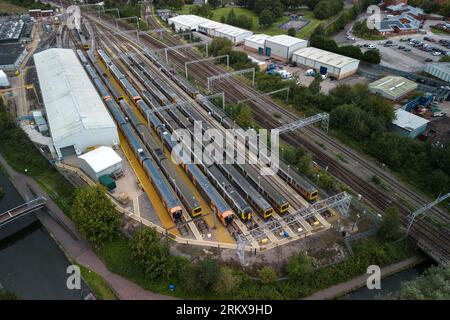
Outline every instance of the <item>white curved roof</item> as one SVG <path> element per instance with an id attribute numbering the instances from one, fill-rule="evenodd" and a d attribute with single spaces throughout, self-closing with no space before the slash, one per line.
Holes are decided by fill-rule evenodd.
<path id="1" fill-rule="evenodd" d="M 40 86 L 52 137 L 55 143 L 60 140 L 81 132 L 87 130 L 102 128 L 114 128 L 116 127 L 103 102 L 87 74 L 72 49 L 53 48 L 34 54 L 34 59 L 37 71 Z"/>
<path id="2" fill-rule="evenodd" d="M 82 159 L 92 168 L 95 173 L 99 173 L 117 164 L 122 162 L 121 158 L 111 147 L 101 146 L 78 157 Z"/>

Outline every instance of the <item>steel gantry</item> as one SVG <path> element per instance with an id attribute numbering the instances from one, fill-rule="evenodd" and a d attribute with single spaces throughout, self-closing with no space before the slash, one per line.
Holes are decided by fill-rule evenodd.
<path id="1" fill-rule="evenodd" d="M 196 101 L 210 101 L 210 99 L 212 99 L 216 97 L 221 97 L 222 101 L 222 108 L 224 108 L 224 106 L 225 96 L 223 92 L 219 92 L 221 93 L 216 93 L 211 95 L 198 97 L 194 100 L 191 100 L 181 101 L 171 104 L 163 106 L 154 109 L 148 110 L 149 114 L 152 114 L 165 111 L 168 110 L 174 109 L 178 107 L 184 107 L 182 106 L 192 107 L 192 103 Z"/>
<path id="2" fill-rule="evenodd" d="M 125 30 L 127 31 L 119 30 L 118 26 L 117 28 L 120 32 L 125 34 L 126 33 L 132 33 L 136 32 L 136 36 L 139 43 L 140 26 L 139 25 L 140 18 L 136 16 L 132 16 L 130 17 L 124 17 L 116 19 L 116 24 L 117 22 L 117 21 L 126 20 L 136 20 L 136 25 L 137 29 L 135 30 Z"/>
<path id="3" fill-rule="evenodd" d="M 295 130 L 312 124 L 321 121 L 322 129 L 326 132 L 328 132 L 329 122 L 329 114 L 324 112 L 325 113 L 320 113 L 310 117 L 300 119 L 288 124 L 279 127 L 273 130 L 278 130 L 279 134 L 281 134 Z"/>
<path id="4" fill-rule="evenodd" d="M 287 88 L 284 88 L 261 94 L 257 96 L 252 97 L 237 101 L 239 102 L 237 103 L 242 103 L 248 101 L 254 100 L 259 98 L 263 96 L 267 96 L 281 92 L 286 91 L 287 91 L 285 102 L 287 103 L 288 101 L 290 91 L 290 87 L 285 87 Z"/>
<path id="5" fill-rule="evenodd" d="M 427 212 L 428 211 L 433 207 L 439 203 L 450 197 L 450 192 L 442 196 L 439 196 L 437 199 L 430 203 L 424 206 L 409 214 L 406 218 L 408 222 L 407 228 L 406 231 L 406 237 L 408 235 L 413 224 L 420 216 L 425 216 Z"/>
<path id="6" fill-rule="evenodd" d="M 190 44 L 185 44 L 169 47 L 153 50 L 149 50 L 150 53 L 155 53 L 157 54 L 161 52 L 164 52 L 166 63 L 166 64 L 170 63 L 168 61 L 168 51 L 175 50 L 173 51 L 180 49 L 193 47 L 198 46 L 205 45 L 206 56 L 208 56 L 208 42 L 206 41 L 198 41 L 200 42 L 188 43 Z"/>
<path id="7" fill-rule="evenodd" d="M 213 76 L 208 77 L 207 80 L 207 89 L 209 93 L 210 91 L 210 85 L 212 81 L 221 79 L 226 78 L 237 76 L 245 73 L 252 72 L 253 75 L 252 80 L 252 86 L 254 86 L 255 78 L 255 68 L 247 68 L 249 69 L 245 69 L 237 71 L 231 72 Z"/>
<path id="8" fill-rule="evenodd" d="M 237 239 L 237 254 L 242 264 L 245 262 L 245 249 L 246 245 L 261 241 L 266 238 L 269 233 L 276 234 L 287 226 L 294 224 L 313 216 L 324 212 L 334 207 L 344 217 L 348 216 L 348 212 L 351 204 L 352 197 L 345 191 L 323 200 L 318 201 L 315 203 L 294 212 L 284 215 L 282 219 L 286 223 L 280 223 L 277 219 L 273 219 L 251 230 L 246 234 L 240 234 Z"/>
<path id="9" fill-rule="evenodd" d="M 114 20 L 116 24 L 116 29 L 119 29 L 118 22 L 118 20 L 117 19 L 120 19 L 120 12 L 118 8 L 114 8 L 106 9 L 102 6 L 102 8 L 101 6 L 97 12 L 99 19 L 100 17 L 100 12 L 102 12 L 104 16 L 105 12 L 108 12 L 112 11 L 117 12 L 117 18 L 116 20 L 115 18 Z"/>
<path id="10" fill-rule="evenodd" d="M 222 55 L 210 57 L 202 59 L 194 60 L 186 62 L 185 63 L 185 76 L 187 80 L 188 78 L 188 70 L 187 66 L 190 64 L 191 64 L 208 61 L 219 59 L 226 57 L 227 59 L 227 71 L 229 68 L 229 56 L 228 54 L 226 55 Z"/>

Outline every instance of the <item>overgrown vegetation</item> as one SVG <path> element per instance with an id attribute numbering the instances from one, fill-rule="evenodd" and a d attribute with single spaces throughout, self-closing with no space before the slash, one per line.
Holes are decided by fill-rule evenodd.
<path id="1" fill-rule="evenodd" d="M 352 30 L 353 34 L 360 38 L 368 40 L 378 40 L 385 39 L 385 37 L 379 35 L 376 29 L 369 29 L 367 26 L 367 22 L 365 19 L 364 21 L 360 21 L 355 23 Z"/>
<path id="2" fill-rule="evenodd" d="M 378 234 L 380 238 L 386 241 L 391 242 L 399 239 L 402 233 L 401 228 L 401 216 L 398 208 L 390 206 L 392 207 L 387 208 L 383 215 L 382 221 L 378 230 Z"/>
<path id="3" fill-rule="evenodd" d="M 0 184 L 0 198 L 1 200 L 4 196 L 5 192 L 4 193 L 4 189 Z"/>
<path id="4" fill-rule="evenodd" d="M 83 233 L 87 240 L 97 247 L 112 239 L 117 234 L 120 223 L 120 218 L 119 214 L 114 206 L 106 195 L 106 189 L 102 186 L 91 186 L 83 188 L 77 189 L 71 211 L 71 217 L 76 224 L 78 229 Z"/>
<path id="5" fill-rule="evenodd" d="M 450 15 L 450 2 L 449 0 L 445 0 L 441 2 L 442 3 L 432 0 L 409 0 L 408 3 L 409 5 L 416 6 L 422 8 L 425 12 L 426 13 L 432 13 L 439 14 L 445 17 L 449 17 Z"/>
<path id="6" fill-rule="evenodd" d="M 2 99 L 0 99 L 0 152 L 15 171 L 23 173 L 25 172 L 41 185 L 44 190 L 52 196 L 57 203 L 65 212 L 69 212 L 73 194 L 74 188 L 65 178 L 61 176 L 43 156 L 28 138 L 26 134 L 23 130 L 16 126 L 15 122 L 8 111 Z"/>
<path id="7" fill-rule="evenodd" d="M 394 300 L 446 300 L 450 299 L 450 265 L 441 264 L 441 265 L 431 267 L 425 271 L 423 275 L 411 281 L 403 282 L 399 291 L 395 293 L 393 293 L 380 297 L 381 299 Z"/>
<path id="8" fill-rule="evenodd" d="M 145 289 L 192 299 L 296 299 L 307 296 L 316 291 L 341 282 L 349 280 L 358 275 L 365 273 L 368 265 L 375 264 L 382 266 L 408 258 L 411 254 L 408 243 L 404 242 L 396 244 L 381 244 L 373 240 L 360 242 L 354 247 L 355 255 L 333 265 L 316 269 L 314 259 L 308 256 L 295 256 L 290 259 L 285 271 L 287 280 L 276 281 L 277 275 L 271 267 L 263 267 L 258 273 L 259 281 L 253 280 L 248 274 L 228 266 L 220 266 L 216 260 L 206 259 L 195 262 L 180 257 L 166 256 L 160 259 L 160 250 L 164 246 L 158 236 L 150 236 L 143 240 L 142 233 L 148 231 L 137 231 L 141 236 L 130 241 L 123 237 L 118 237 L 101 248 L 99 253 L 110 270 L 140 284 Z M 140 242 L 141 249 L 148 245 L 152 249 L 145 249 L 145 256 L 152 256 L 153 265 L 160 261 L 162 265 L 168 266 L 172 273 L 159 277 L 154 277 L 153 271 L 149 274 L 145 271 L 146 265 L 140 258 L 131 257 L 130 253 L 136 241 Z M 168 288 L 168 284 L 175 284 L 175 292 L 171 292 Z M 151 270 L 158 270 L 152 266 Z"/>
<path id="9" fill-rule="evenodd" d="M 2 289 L 0 289 L 0 300 L 18 300 L 17 296 L 15 294 Z"/>
<path id="10" fill-rule="evenodd" d="M 2 0 L 14 5 L 22 7 L 29 9 L 38 9 L 47 10 L 52 8 L 51 4 L 47 3 L 44 3 L 39 0 Z"/>

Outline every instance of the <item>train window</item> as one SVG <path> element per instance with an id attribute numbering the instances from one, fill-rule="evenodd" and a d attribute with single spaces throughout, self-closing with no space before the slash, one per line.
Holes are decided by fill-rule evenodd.
<path id="1" fill-rule="evenodd" d="M 288 203 L 281 206 L 281 210 L 282 212 L 287 210 L 289 208 L 289 204 Z"/>
<path id="2" fill-rule="evenodd" d="M 319 192 L 315 191 L 311 194 L 311 198 L 316 198 L 318 194 L 318 193 Z"/>
<path id="3" fill-rule="evenodd" d="M 202 210 L 202 208 L 200 207 L 198 207 L 193 210 L 194 214 L 199 214 Z"/>

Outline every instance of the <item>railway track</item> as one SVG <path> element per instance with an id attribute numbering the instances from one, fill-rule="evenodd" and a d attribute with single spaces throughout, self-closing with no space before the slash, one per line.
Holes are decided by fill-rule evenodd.
<path id="1" fill-rule="evenodd" d="M 409 212 L 403 203 L 365 181 L 343 166 L 336 160 L 329 156 L 306 138 L 296 133 L 285 135 L 283 139 L 294 146 L 303 146 L 313 154 L 315 161 L 329 168 L 329 172 L 361 194 L 376 208 L 383 211 L 391 205 L 396 205 L 402 212 L 404 221 Z M 228 93 L 228 96 L 232 102 L 250 97 L 256 98 L 249 103 L 255 111 L 255 119 L 265 126 L 271 128 L 279 126 L 279 122 L 271 118 L 271 112 L 276 111 L 281 113 L 287 118 L 294 120 L 298 118 L 265 97 L 257 97 L 260 93 L 253 88 L 248 87 L 240 81 L 235 79 L 217 82 L 217 87 Z M 440 229 L 428 222 L 422 220 L 413 225 L 411 232 L 413 238 L 438 261 L 449 261 L 450 256 L 448 232 Z M 421 204 L 425 202 L 421 197 L 416 195 L 400 184 L 386 175 L 380 170 L 366 160 L 338 144 L 328 137 L 324 137 L 317 129 L 309 128 L 304 131 L 314 135 L 333 145 L 349 157 L 373 170 L 382 179 L 391 183 L 415 203 Z M 224 72 L 223 68 L 211 63 L 201 63 L 195 68 L 195 72 L 191 73 L 198 83 L 205 83 L 206 77 L 219 74 Z M 169 52 L 170 57 L 179 68 L 183 69 L 185 62 L 200 58 L 198 53 L 190 49 L 186 49 L 183 54 Z M 154 49 L 161 49 L 168 45 L 148 35 L 140 38 Z M 449 221 L 447 214 L 441 210 L 435 210 L 439 218 L 445 222 Z M 180 44 L 179 40 L 167 34 L 165 39 L 171 45 Z M 150 27 L 160 27 L 156 23 L 149 23 Z M 154 20 L 149 18 L 149 22 Z"/>

